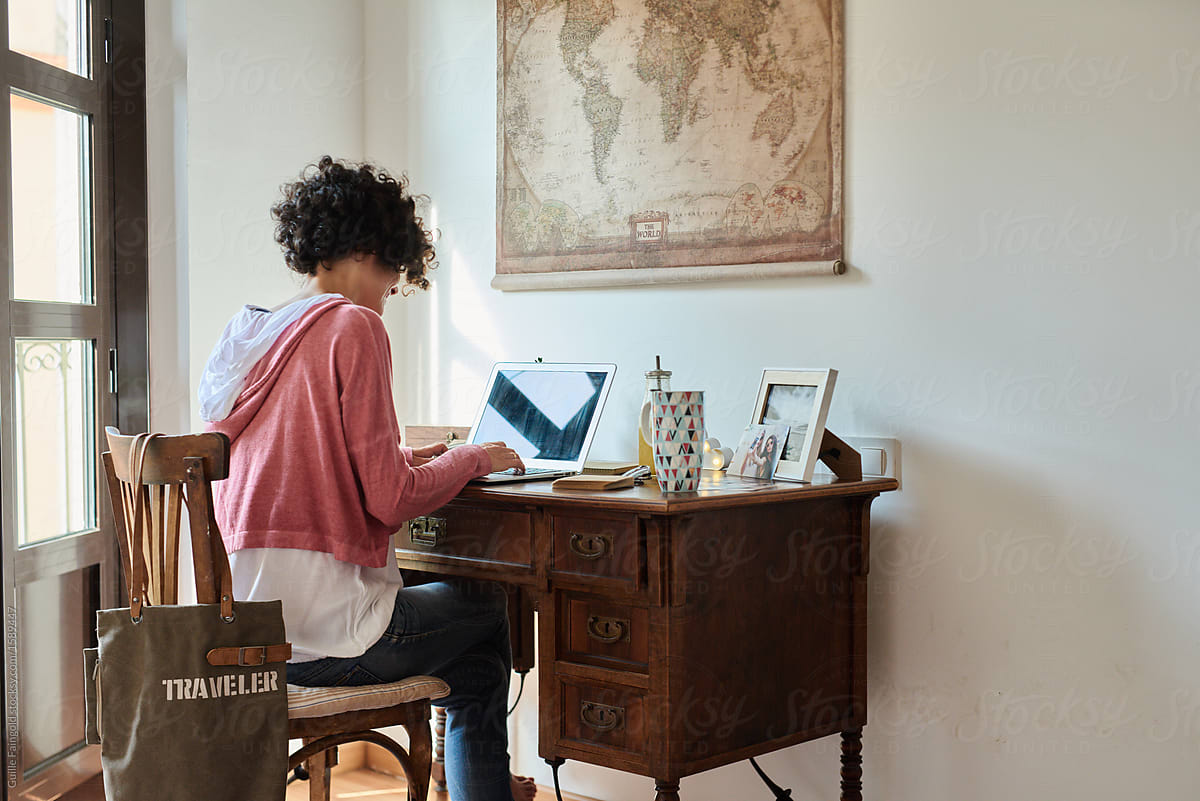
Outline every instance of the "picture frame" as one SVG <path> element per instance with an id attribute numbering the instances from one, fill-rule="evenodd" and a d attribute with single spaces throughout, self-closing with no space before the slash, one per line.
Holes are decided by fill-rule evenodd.
<path id="1" fill-rule="evenodd" d="M 824 433 L 826 420 L 837 375 L 837 369 L 764 369 L 750 424 L 773 424 L 786 423 L 791 427 L 783 453 L 775 472 L 775 479 L 802 482 L 811 482 Z"/>

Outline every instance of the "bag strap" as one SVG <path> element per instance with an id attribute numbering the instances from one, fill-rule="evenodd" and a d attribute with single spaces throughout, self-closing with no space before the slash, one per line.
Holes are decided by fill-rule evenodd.
<path id="1" fill-rule="evenodd" d="M 134 517 L 133 534 L 130 546 L 131 573 L 128 583 L 131 619 L 135 622 L 140 622 L 142 609 L 145 598 L 148 580 L 148 572 L 143 551 L 144 527 L 146 513 L 144 484 L 143 480 L 145 454 L 151 440 L 158 438 L 164 435 L 143 433 L 135 436 L 129 454 L 129 474 L 133 480 L 134 498 Z"/>
<path id="2" fill-rule="evenodd" d="M 283 643 L 274 645 L 262 646 L 235 646 L 214 648 L 207 652 L 206 657 L 209 664 L 215 666 L 259 666 L 270 663 L 288 662 L 292 654 L 292 647 L 290 643 Z"/>
<path id="3" fill-rule="evenodd" d="M 231 623 L 235 618 L 233 607 L 233 584 L 228 554 L 216 525 L 216 518 L 211 487 L 205 474 L 204 459 L 197 457 L 189 457 L 184 459 L 187 489 L 189 517 L 192 535 L 193 565 L 198 593 L 203 587 L 202 602 L 210 603 L 214 601 L 220 605 L 221 617 L 224 622 Z M 211 596 L 210 590 L 215 584 L 216 598 L 209 600 L 203 600 Z"/>
<path id="4" fill-rule="evenodd" d="M 222 620 L 227 623 L 232 623 L 236 617 L 233 608 L 233 584 L 230 564 L 227 551 L 220 535 L 210 530 L 210 548 L 213 558 L 214 568 L 218 577 L 220 593 L 219 600 Z M 215 520 L 211 494 L 208 501 L 210 519 Z"/>

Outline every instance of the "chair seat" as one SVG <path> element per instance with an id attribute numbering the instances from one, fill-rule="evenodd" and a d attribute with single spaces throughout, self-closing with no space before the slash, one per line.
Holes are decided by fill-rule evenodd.
<path id="1" fill-rule="evenodd" d="M 427 700 L 431 701 L 446 697 L 450 692 L 449 686 L 442 680 L 429 676 L 413 676 L 397 682 L 377 685 L 325 687 L 304 687 L 287 684 L 289 719 L 315 718 L 336 715 L 348 712 L 381 709 L 417 701 Z"/>

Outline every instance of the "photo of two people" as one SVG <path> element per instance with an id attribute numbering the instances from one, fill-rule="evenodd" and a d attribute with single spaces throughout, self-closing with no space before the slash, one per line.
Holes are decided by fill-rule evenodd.
<path id="1" fill-rule="evenodd" d="M 744 430 L 727 471 L 729 474 L 769 480 L 773 477 L 788 436 L 789 428 L 788 424 L 752 424 Z"/>

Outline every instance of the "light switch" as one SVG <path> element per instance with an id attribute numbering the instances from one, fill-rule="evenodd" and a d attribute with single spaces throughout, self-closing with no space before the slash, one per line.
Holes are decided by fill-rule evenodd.
<path id="1" fill-rule="evenodd" d="M 870 447 L 865 447 L 861 450 L 862 466 L 862 471 L 865 476 L 885 476 L 886 454 L 883 449 Z"/>

